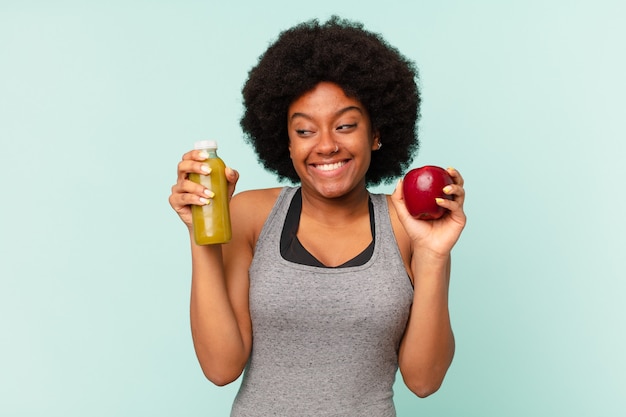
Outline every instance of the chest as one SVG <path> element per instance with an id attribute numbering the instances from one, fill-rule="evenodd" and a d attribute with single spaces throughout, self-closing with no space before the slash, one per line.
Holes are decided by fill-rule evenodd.
<path id="1" fill-rule="evenodd" d="M 353 225 L 334 228 L 322 227 L 307 222 L 305 217 L 301 220 L 297 234 L 298 240 L 307 251 L 324 265 L 331 267 L 341 265 L 354 258 L 365 250 L 371 244 L 373 239 L 372 232 L 370 228 L 369 217 L 365 217 Z"/>
<path id="2" fill-rule="evenodd" d="M 254 329 L 259 332 L 280 333 L 289 332 L 298 334 L 303 340 L 314 334 L 316 338 L 320 335 L 356 333 L 372 336 L 376 334 L 384 338 L 396 339 L 403 333 L 412 301 L 412 290 L 409 279 L 405 273 L 395 274 L 382 268 L 378 271 L 373 268 L 351 268 L 347 271 L 332 270 L 324 275 L 325 268 L 306 268 L 296 269 L 275 265 L 251 276 L 250 289 L 250 311 Z"/>
<path id="3" fill-rule="evenodd" d="M 381 224 L 371 225 L 366 212 L 358 229 L 362 231 L 356 239 L 363 244 L 354 246 L 358 252 L 375 239 L 374 251 L 364 263 L 349 267 L 329 268 L 306 265 L 287 260 L 280 252 L 279 236 L 292 229 L 289 224 L 289 216 L 285 214 L 272 216 L 265 226 L 263 235 L 257 245 L 254 258 L 249 273 L 249 304 L 254 334 L 289 335 L 289 339 L 307 339 L 309 335 L 334 334 L 338 337 L 347 333 L 358 333 L 370 338 L 375 335 L 397 341 L 403 334 L 413 298 L 413 289 L 389 223 L 382 214 L 373 211 Z M 329 238 L 315 241 L 322 246 L 340 249 L 335 240 Z M 377 202 L 374 195 L 375 208 Z"/>

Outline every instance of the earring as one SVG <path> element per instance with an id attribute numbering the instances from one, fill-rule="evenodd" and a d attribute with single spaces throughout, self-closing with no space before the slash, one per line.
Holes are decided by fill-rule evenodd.
<path id="1" fill-rule="evenodd" d="M 379 140 L 378 144 L 378 148 L 376 149 L 380 150 L 382 146 L 382 144 Z"/>

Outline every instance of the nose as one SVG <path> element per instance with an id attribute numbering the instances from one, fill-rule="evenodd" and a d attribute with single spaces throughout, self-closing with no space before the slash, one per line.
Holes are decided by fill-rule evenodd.
<path id="1" fill-rule="evenodd" d="M 339 149 L 337 142 L 331 132 L 324 131 L 320 132 L 319 139 L 317 146 L 317 149 L 320 154 L 331 154 L 336 153 Z"/>

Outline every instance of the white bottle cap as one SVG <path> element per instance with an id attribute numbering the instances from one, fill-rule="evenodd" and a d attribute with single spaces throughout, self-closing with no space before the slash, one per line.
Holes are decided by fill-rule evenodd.
<path id="1" fill-rule="evenodd" d="M 195 142 L 194 147 L 195 150 L 208 149 L 217 149 L 217 142 L 214 140 L 203 140 Z"/>

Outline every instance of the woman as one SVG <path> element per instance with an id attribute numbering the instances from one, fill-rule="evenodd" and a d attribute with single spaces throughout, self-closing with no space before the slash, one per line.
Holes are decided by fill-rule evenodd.
<path id="1" fill-rule="evenodd" d="M 296 186 L 245 191 L 233 196 L 239 173 L 227 167 L 233 234 L 230 244 L 198 247 L 193 241 L 190 206 L 208 204 L 212 194 L 187 179 L 190 172 L 205 174 L 202 151 L 189 151 L 178 165 L 178 177 L 169 201 L 189 229 L 192 257 L 191 323 L 194 346 L 205 376 L 217 385 L 229 384 L 245 373 L 231 416 L 395 416 L 392 387 L 398 367 L 408 388 L 422 398 L 438 389 L 452 360 L 455 345 L 448 312 L 450 253 L 465 224 L 463 179 L 455 169 L 448 169 L 455 183 L 444 190 L 456 198 L 438 200 L 439 205 L 450 210 L 440 220 L 426 221 L 413 219 L 404 207 L 401 180 L 391 196 L 369 193 L 367 187 L 397 178 L 407 169 L 418 146 L 416 130 L 420 102 L 414 66 L 381 38 L 357 24 L 334 17 L 325 23 L 310 21 L 283 32 L 261 57 L 243 89 L 245 111 L 240 124 L 265 167 Z"/>

